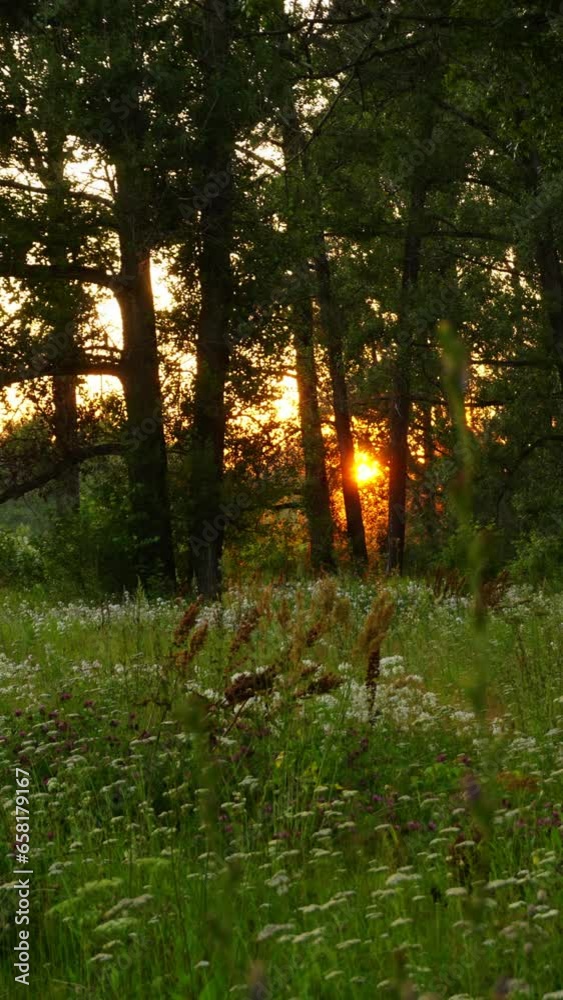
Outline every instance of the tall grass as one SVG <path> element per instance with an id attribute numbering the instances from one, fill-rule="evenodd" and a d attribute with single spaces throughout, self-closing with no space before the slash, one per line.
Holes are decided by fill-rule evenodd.
<path id="1" fill-rule="evenodd" d="M 365 687 L 367 658 L 360 639 L 377 593 L 368 585 L 348 582 L 232 592 L 221 607 L 199 608 L 179 631 L 184 608 L 137 598 L 114 606 L 36 604 L 6 593 L 0 600 L 0 754 L 2 769 L 3 888 L 0 913 L 3 997 L 27 988 L 13 983 L 14 906 L 13 869 L 15 764 L 31 772 L 31 997 L 281 998 L 550 996 L 563 988 L 560 941 L 563 894 L 560 843 L 563 760 L 562 600 L 508 590 L 488 619 L 486 646 L 487 691 L 483 725 L 473 713 L 471 690 L 476 642 L 471 610 L 463 597 L 436 597 L 421 584 L 393 584 L 394 617 L 381 645 L 373 714 Z M 487 835 L 475 801 L 487 802 Z M 192 657 L 189 653 L 197 628 L 201 637 Z"/>

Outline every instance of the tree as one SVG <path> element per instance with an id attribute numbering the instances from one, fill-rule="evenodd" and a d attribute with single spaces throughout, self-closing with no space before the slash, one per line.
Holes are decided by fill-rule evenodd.
<path id="1" fill-rule="evenodd" d="M 200 132 L 199 179 L 201 188 L 209 194 L 200 213 L 199 224 L 200 243 L 198 264 L 201 299 L 196 348 L 197 368 L 195 377 L 190 479 L 192 511 L 190 534 L 196 580 L 199 592 L 208 598 L 217 598 L 221 588 L 221 560 L 226 520 L 221 508 L 226 421 L 225 391 L 229 362 L 229 326 L 231 313 L 233 276 L 231 261 L 233 246 L 234 153 L 236 132 L 235 109 L 232 98 L 232 35 L 237 6 L 221 0 L 205 0 L 202 13 L 202 49 L 200 61 L 204 100 L 201 107 Z"/>
<path id="2" fill-rule="evenodd" d="M 282 113 L 282 142 L 288 186 L 288 229 L 290 237 L 299 254 L 294 265 L 299 278 L 296 288 L 297 294 L 292 304 L 292 317 L 302 444 L 305 470 L 304 501 L 309 530 L 312 566 L 316 569 L 334 569 L 333 526 L 317 386 L 317 378 L 314 345 L 314 329 L 310 267 L 307 250 L 312 246 L 304 217 L 306 191 L 306 165 L 304 161 L 304 141 L 295 109 L 293 93 L 287 88 Z"/>
<path id="3" fill-rule="evenodd" d="M 30 37 L 21 39 L 28 57 L 25 65 L 5 40 L 12 74 L 6 87 L 16 93 L 24 76 L 29 100 L 37 117 L 34 130 L 27 130 L 37 148 L 44 129 L 49 134 L 66 117 L 66 135 L 74 135 L 91 156 L 102 156 L 115 172 L 110 185 L 113 199 L 73 191 L 70 197 L 58 188 L 58 196 L 83 205 L 99 204 L 105 210 L 98 241 L 99 267 L 81 263 L 78 248 L 86 242 L 89 226 L 86 219 L 84 238 L 74 233 L 75 253 L 71 262 L 29 264 L 10 248 L 1 261 L 1 274 L 26 280 L 78 281 L 111 289 L 117 299 L 122 317 L 123 353 L 111 370 L 121 378 L 127 410 L 127 432 L 124 451 L 129 475 L 132 528 L 136 541 L 136 570 L 147 585 L 156 579 L 173 588 L 175 577 L 158 354 L 150 265 L 155 199 L 148 180 L 149 125 L 141 100 L 149 87 L 143 42 L 150 31 L 141 32 L 132 6 L 125 0 L 118 4 L 107 4 L 101 12 L 95 4 L 84 4 L 80 13 L 38 25 Z M 69 360 L 60 349 L 47 373 L 75 377 L 100 369 L 87 357 Z M 117 231 L 118 273 L 106 271 L 106 261 L 114 255 L 107 242 L 111 231 Z M 41 76 L 40 65 L 61 63 L 56 93 L 50 86 L 50 72 Z M 48 191 L 40 186 L 38 196 Z M 47 179 L 49 191 L 55 186 Z"/>

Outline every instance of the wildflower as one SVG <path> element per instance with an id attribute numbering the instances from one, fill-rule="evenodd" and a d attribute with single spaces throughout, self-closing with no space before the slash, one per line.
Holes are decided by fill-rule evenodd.
<path id="1" fill-rule="evenodd" d="M 258 933 L 256 940 L 259 942 L 269 939 L 271 937 L 284 931 L 291 931 L 295 925 L 291 923 L 275 924 L 268 924 Z"/>
<path id="2" fill-rule="evenodd" d="M 294 936 L 292 940 L 294 944 L 301 943 L 308 941 L 312 939 L 317 939 L 321 937 L 324 933 L 324 929 L 319 927 L 318 927 L 310 931 L 301 933 L 301 934 Z"/>
<path id="3" fill-rule="evenodd" d="M 486 884 L 485 888 L 490 891 L 495 891 L 501 888 L 512 885 L 516 884 L 517 880 L 513 877 L 509 877 L 511 878 L 492 880 Z"/>
<path id="4" fill-rule="evenodd" d="M 270 879 L 266 881 L 266 885 L 277 890 L 278 896 L 287 893 L 289 885 L 289 879 L 285 871 L 281 871 L 277 873 Z"/>
<path id="5" fill-rule="evenodd" d="M 533 917 L 534 920 L 541 920 L 550 919 L 555 917 L 559 915 L 559 909 L 550 909 L 549 911 L 534 914 Z"/>
<path id="6" fill-rule="evenodd" d="M 396 872 L 387 878 L 385 885 L 390 887 L 406 883 L 418 881 L 420 877 L 417 873 L 411 874 L 400 872 Z"/>

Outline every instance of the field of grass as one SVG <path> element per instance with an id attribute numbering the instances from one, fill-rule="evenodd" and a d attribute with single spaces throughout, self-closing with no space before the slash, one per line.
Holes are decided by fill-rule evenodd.
<path id="1" fill-rule="evenodd" d="M 416 998 L 563 997 L 561 820 L 563 797 L 563 598 L 510 590 L 501 597 L 479 633 L 464 599 L 436 596 L 422 584 L 396 583 L 383 598 L 376 585 L 324 582 L 226 594 L 222 607 L 186 607 L 136 598 L 112 605 L 51 605 L 5 593 L 0 596 L 0 744 L 3 851 L 0 905 L 1 996 L 120 998 L 323 1000 L 333 998 Z M 15 843 L 28 826 L 30 987 L 14 982 L 17 901 Z M 16 831 L 16 766 L 29 775 L 29 816 Z M 368 692 L 364 684 L 375 618 L 382 641 L 379 674 Z"/>

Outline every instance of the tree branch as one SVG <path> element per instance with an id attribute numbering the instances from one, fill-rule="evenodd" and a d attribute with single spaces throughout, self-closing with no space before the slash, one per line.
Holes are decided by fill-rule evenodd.
<path id="1" fill-rule="evenodd" d="M 0 389 L 6 388 L 13 385 L 39 378 L 58 376 L 73 376 L 106 375 L 115 377 L 119 379 L 123 378 L 123 365 L 119 362 L 98 362 L 87 359 L 83 361 L 70 359 L 51 363 L 44 367 L 39 367 L 33 363 L 12 373 L 1 373 L 0 378 Z M 39 356 L 37 361 L 44 360 Z"/>
<path id="2" fill-rule="evenodd" d="M 116 293 L 122 290 L 125 286 L 125 280 L 116 275 L 110 274 L 101 269 L 74 265 L 53 265 L 4 263 L 0 262 L 0 277 L 13 278 L 20 280 L 34 280 L 38 281 L 52 279 L 76 280 L 86 284 L 92 284 L 108 288 Z"/>
<path id="3" fill-rule="evenodd" d="M 488 122 L 484 122 L 467 112 L 452 105 L 448 102 L 437 98 L 433 98 L 433 103 L 442 110 L 451 114 L 470 127 L 480 132 L 496 146 L 505 153 L 509 153 L 509 149 L 505 142 L 498 136 Z"/>
<path id="4" fill-rule="evenodd" d="M 541 358 L 502 359 L 486 358 L 476 358 L 471 361 L 471 365 L 484 365 L 493 367 L 527 367 L 548 370 L 555 366 L 555 361 L 551 361 Z"/>
<path id="5" fill-rule="evenodd" d="M 68 197 L 80 200 L 92 202 L 113 210 L 114 206 L 112 202 L 101 195 L 98 195 L 86 192 L 75 191 L 71 189 L 62 189 L 53 187 L 49 188 L 25 183 L 9 179 L 0 179 L 0 187 L 2 187 L 41 195 L 49 197 L 60 192 L 64 198 Z"/>
<path id="6" fill-rule="evenodd" d="M 505 482 L 502 487 L 497 498 L 496 507 L 496 516 L 498 521 L 501 504 L 510 487 L 512 481 L 517 472 L 525 461 L 540 447 L 544 445 L 559 444 L 563 444 L 563 435 L 559 434 L 544 435 L 536 439 L 524 448 L 513 467 L 507 473 Z"/>
<path id="7" fill-rule="evenodd" d="M 356 70 L 370 63 L 375 59 L 379 58 L 383 59 L 389 56 L 396 55 L 416 48 L 428 41 L 433 40 L 429 37 L 425 37 L 384 49 L 377 49 L 364 57 L 357 58 L 333 70 L 315 74 L 309 73 L 301 79 L 312 80 L 332 79 L 337 76 L 350 70 Z"/>
<path id="8" fill-rule="evenodd" d="M 93 445 L 89 448 L 80 450 L 69 456 L 63 461 L 54 464 L 46 471 L 22 483 L 16 483 L 0 492 L 0 505 L 9 501 L 18 499 L 47 485 L 57 478 L 68 469 L 96 457 L 123 454 L 123 447 L 116 443 Z"/>

